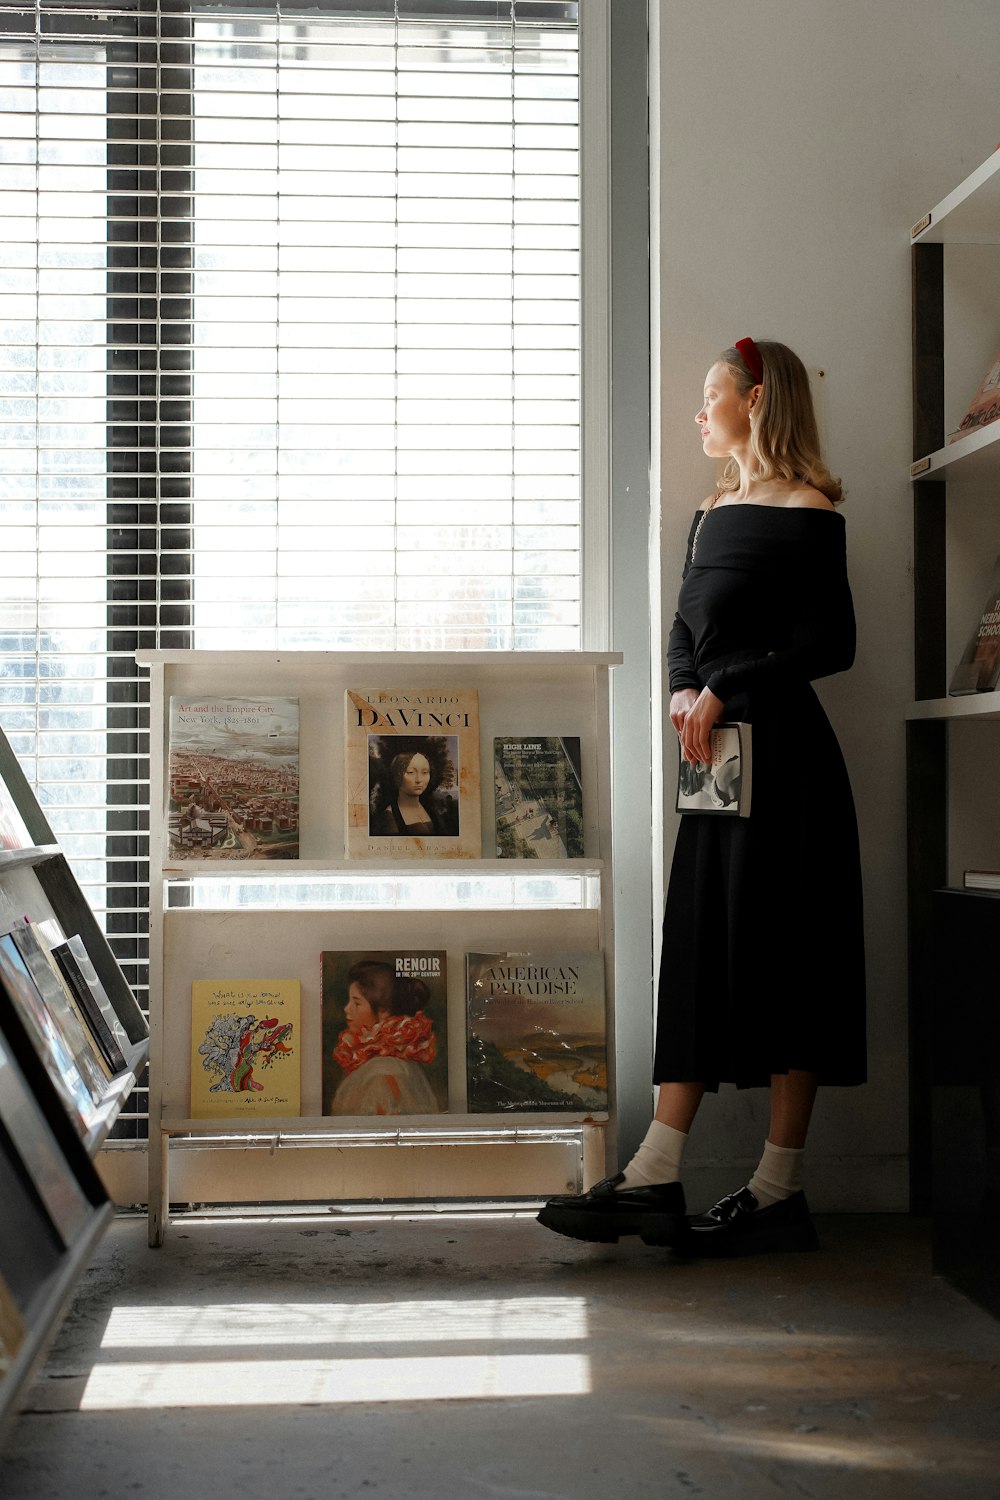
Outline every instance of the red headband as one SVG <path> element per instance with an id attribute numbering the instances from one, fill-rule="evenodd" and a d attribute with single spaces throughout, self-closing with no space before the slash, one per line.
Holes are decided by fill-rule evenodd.
<path id="1" fill-rule="evenodd" d="M 764 376 L 764 370 L 762 358 L 760 352 L 752 338 L 747 337 L 737 341 L 734 346 L 741 356 L 757 384 L 762 384 Z"/>

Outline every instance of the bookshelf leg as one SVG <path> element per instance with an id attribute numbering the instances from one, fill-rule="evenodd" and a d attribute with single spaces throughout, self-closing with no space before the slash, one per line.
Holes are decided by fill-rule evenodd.
<path id="1" fill-rule="evenodd" d="M 148 1228 L 148 1243 L 151 1249 L 162 1246 L 165 1235 L 168 1217 L 169 1191 L 169 1136 L 160 1130 L 149 1142 Z"/>

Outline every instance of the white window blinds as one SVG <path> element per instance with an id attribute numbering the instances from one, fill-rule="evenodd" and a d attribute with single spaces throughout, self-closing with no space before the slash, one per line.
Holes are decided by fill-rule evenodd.
<path id="1" fill-rule="evenodd" d="M 138 0 L 0 0 L 0 716 L 138 992 L 144 988 L 148 727 L 136 647 L 577 649 L 582 643 L 579 6 L 559 0 L 320 0 L 298 6 Z"/>

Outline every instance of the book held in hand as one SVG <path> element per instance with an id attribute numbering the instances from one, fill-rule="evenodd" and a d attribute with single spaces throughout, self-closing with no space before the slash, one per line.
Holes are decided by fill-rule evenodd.
<path id="1" fill-rule="evenodd" d="M 693 765 L 680 756 L 679 764 L 676 807 L 677 813 L 718 814 L 743 817 L 750 816 L 752 784 L 752 736 L 750 723 L 740 722 L 715 726 L 710 732 L 711 763 Z"/>
<path id="2" fill-rule="evenodd" d="M 984 604 L 979 621 L 953 674 L 949 688 L 949 696 L 994 691 L 1000 678 L 1000 555 L 994 564 L 989 593 Z"/>
<path id="3" fill-rule="evenodd" d="M 445 1112 L 448 1108 L 447 1028 L 447 956 L 444 950 L 376 950 L 326 951 L 321 954 L 322 978 L 323 1114 L 343 1116 L 420 1115 Z"/>
<path id="4" fill-rule="evenodd" d="M 584 856 L 583 801 L 579 737 L 503 736 L 494 738 L 495 837 L 497 857 L 544 859 L 576 858 Z"/>
<path id="5" fill-rule="evenodd" d="M 299 848 L 299 708 L 297 698 L 172 698 L 169 707 L 167 858 L 171 861 L 194 859 L 297 859 Z"/>
<path id="6" fill-rule="evenodd" d="M 300 1061 L 299 1057 L 300 981 L 293 979 L 200 979 L 192 982 L 191 1070 L 190 1106 L 192 1119 L 247 1117 L 297 1116 L 300 1112 Z"/>
<path id="7" fill-rule="evenodd" d="M 600 952 L 557 951 L 529 953 L 471 953 L 466 954 L 468 1111 L 472 1112 L 582 1112 L 607 1109 L 608 1098 L 604 953 Z"/>
<path id="8" fill-rule="evenodd" d="M 480 768 L 478 696 L 476 689 L 400 689 L 347 690 L 345 704 L 346 856 L 370 858 L 477 858 L 481 855 Z"/>

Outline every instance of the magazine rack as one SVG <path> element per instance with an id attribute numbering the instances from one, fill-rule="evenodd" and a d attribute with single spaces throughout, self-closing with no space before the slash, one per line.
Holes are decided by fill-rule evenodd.
<path id="1" fill-rule="evenodd" d="M 0 731 L 0 778 L 32 842 L 21 848 L 0 850 L 0 933 L 7 933 L 26 916 L 36 925 L 55 919 L 66 936 L 79 935 L 129 1042 L 123 1048 L 125 1066 L 109 1080 L 85 1136 L 81 1137 L 15 1003 L 0 985 L 0 1329 L 0 1425 L 12 1415 L 64 1313 L 75 1286 L 114 1210 L 93 1160 L 117 1118 L 146 1061 L 149 1034 L 142 1013 L 4 735 Z M 74 1204 L 71 1216 L 57 1223 L 52 1204 Z"/>
<path id="2" fill-rule="evenodd" d="M 610 669 L 621 655 L 574 653 L 396 653 L 140 651 L 136 661 L 151 670 L 153 827 L 151 831 L 149 1240 L 161 1245 L 168 1217 L 172 1151 L 182 1150 L 177 1202 L 341 1201 L 536 1196 L 574 1190 L 604 1174 L 614 1154 L 614 1032 L 610 750 Z M 344 694 L 351 689 L 406 687 L 476 689 L 479 695 L 483 857 L 388 860 L 344 857 Z M 602 1113 L 470 1114 L 466 1110 L 464 956 L 467 951 L 501 952 L 575 949 L 604 952 L 607 981 L 609 1109 Z M 300 700 L 300 857 L 277 860 L 194 858 L 168 863 L 165 810 L 170 698 L 291 696 Z M 448 956 L 449 1111 L 435 1116 L 331 1117 L 320 1113 L 320 953 L 326 949 L 393 949 L 444 949 Z M 295 1119 L 190 1119 L 191 984 L 195 979 L 298 979 L 301 985 L 302 1111 Z M 492 738 L 507 735 L 579 735 L 584 793 L 585 857 L 559 860 L 495 858 Z"/>
<path id="3" fill-rule="evenodd" d="M 985 892 L 961 889 L 965 868 L 1000 868 L 1000 823 L 994 797 L 1000 745 L 982 723 L 1000 718 L 1000 691 L 948 696 L 947 688 L 966 642 L 979 619 L 990 566 L 1000 549 L 996 496 L 1000 481 L 1000 420 L 947 442 L 995 355 L 998 334 L 994 312 L 1000 292 L 1000 149 L 912 227 L 913 317 L 914 701 L 907 710 L 911 1122 L 911 1209 L 935 1219 L 935 1265 L 973 1294 L 999 1305 L 997 1221 L 979 1220 L 990 1190 L 985 1160 L 990 1129 L 995 1133 L 995 1107 L 979 1095 L 996 1087 L 996 1051 L 965 1025 L 965 975 L 977 974 L 985 998 L 991 991 L 980 956 L 993 952 L 1000 931 L 1000 903 Z M 980 1245 L 979 1268 L 957 1267 L 942 1256 L 942 1228 L 950 1239 Z M 964 1073 L 954 1064 L 955 1047 L 964 1060 Z"/>

